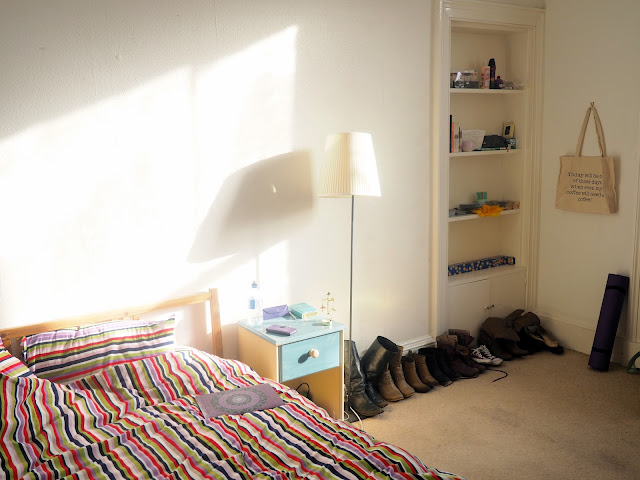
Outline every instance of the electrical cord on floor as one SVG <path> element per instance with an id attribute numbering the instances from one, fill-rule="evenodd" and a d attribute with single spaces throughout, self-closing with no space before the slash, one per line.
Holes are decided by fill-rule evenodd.
<path id="1" fill-rule="evenodd" d="M 495 381 L 501 380 L 507 377 L 508 375 L 508 373 L 502 370 L 497 369 L 495 368 L 487 367 L 487 370 L 492 371 L 503 373 L 504 375 L 500 377 L 493 380 L 492 383 L 497 382 Z"/>
<path id="2" fill-rule="evenodd" d="M 349 394 L 346 390 L 346 384 L 345 387 L 345 400 L 344 405 L 347 406 L 347 410 L 343 410 L 343 417 L 345 421 L 349 423 L 354 423 L 350 420 L 351 416 L 349 411 L 353 412 L 353 415 L 357 418 L 360 425 L 360 430 L 364 431 L 362 420 L 361 418 L 353 408 L 349 406 Z"/>
<path id="3" fill-rule="evenodd" d="M 353 422 L 349 420 L 350 415 L 349 411 L 353 412 L 353 413 L 358 420 L 360 426 L 360 430 L 364 431 L 364 429 L 361 417 L 357 414 L 353 408 L 349 407 L 347 411 L 343 411 L 343 413 L 345 420 L 349 423 L 353 423 Z"/>
<path id="4" fill-rule="evenodd" d="M 310 399 L 311 401 L 311 395 L 309 383 L 303 382 L 296 388 L 296 391 L 306 398 Z M 306 391 L 301 391 L 302 386 L 306 386 Z"/>

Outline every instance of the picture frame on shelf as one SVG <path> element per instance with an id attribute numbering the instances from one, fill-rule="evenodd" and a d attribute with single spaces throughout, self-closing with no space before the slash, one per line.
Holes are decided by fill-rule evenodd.
<path id="1" fill-rule="evenodd" d="M 511 122 L 503 122 L 502 136 L 505 138 L 514 138 L 514 131 L 515 129 L 514 122 L 509 121 Z"/>

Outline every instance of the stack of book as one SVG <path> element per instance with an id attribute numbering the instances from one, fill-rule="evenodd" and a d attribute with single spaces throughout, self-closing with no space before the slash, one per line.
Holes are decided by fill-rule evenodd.
<path id="1" fill-rule="evenodd" d="M 318 310 L 310 305 L 303 302 L 288 306 L 291 314 L 300 319 L 305 319 L 314 317 L 318 316 Z"/>
<path id="2" fill-rule="evenodd" d="M 459 122 L 454 122 L 452 114 L 450 117 L 450 153 L 457 153 L 461 151 L 461 145 L 462 131 Z"/>

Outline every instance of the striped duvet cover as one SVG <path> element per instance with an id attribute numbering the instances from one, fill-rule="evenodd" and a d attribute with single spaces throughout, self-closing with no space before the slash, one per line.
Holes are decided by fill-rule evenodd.
<path id="1" fill-rule="evenodd" d="M 404 450 L 376 440 L 349 424 L 331 419 L 326 412 L 288 387 L 265 380 L 244 364 L 193 350 L 185 350 L 124 364 L 67 385 L 61 385 L 39 378 L 17 378 L 0 375 L 0 399 L 2 410 L 0 429 L 0 479 L 201 479 L 218 478 L 241 479 L 362 479 L 366 478 L 395 479 L 455 479 L 460 478 L 428 467 Z M 257 384 L 269 382 L 285 402 L 283 406 L 267 410 L 208 419 L 203 417 L 195 399 L 197 395 Z"/>

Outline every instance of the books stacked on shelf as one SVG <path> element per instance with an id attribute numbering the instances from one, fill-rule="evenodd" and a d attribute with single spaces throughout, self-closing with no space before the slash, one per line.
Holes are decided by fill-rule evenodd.
<path id="1" fill-rule="evenodd" d="M 462 131 L 459 122 L 453 122 L 453 117 L 454 116 L 450 115 L 450 143 L 449 148 L 450 146 L 449 153 L 457 153 L 461 151 L 461 145 Z"/>
<path id="2" fill-rule="evenodd" d="M 318 310 L 310 305 L 303 302 L 288 306 L 291 314 L 293 314 L 296 318 L 303 319 L 310 318 L 318 316 Z"/>

